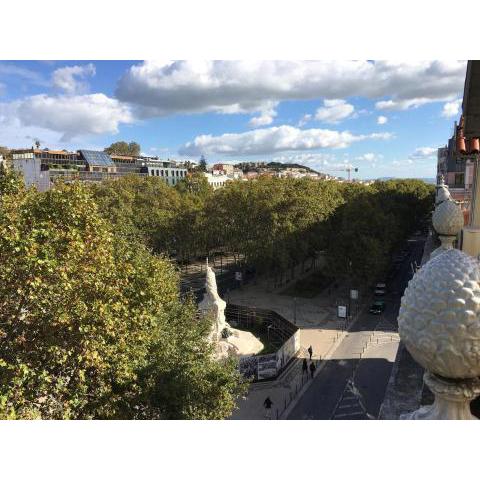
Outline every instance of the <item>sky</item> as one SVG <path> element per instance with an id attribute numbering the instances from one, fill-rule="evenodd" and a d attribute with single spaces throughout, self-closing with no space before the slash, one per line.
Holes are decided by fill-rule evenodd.
<path id="1" fill-rule="evenodd" d="M 252 161 L 276 161 L 302 164 L 322 172 L 344 177 L 346 165 L 358 168 L 355 178 L 407 177 L 431 178 L 436 176 L 436 152 L 438 147 L 445 145 L 460 114 L 467 61 L 200 61 L 74 61 L 0 61 L 0 145 L 16 148 L 29 147 L 38 139 L 42 148 L 77 149 L 83 148 L 102 149 L 117 141 L 136 141 L 141 145 L 142 153 L 163 158 L 198 160 L 203 154 L 209 163 Z"/>

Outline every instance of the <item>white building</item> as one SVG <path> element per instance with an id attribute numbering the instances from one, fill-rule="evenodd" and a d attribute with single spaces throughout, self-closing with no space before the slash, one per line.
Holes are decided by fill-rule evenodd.
<path id="1" fill-rule="evenodd" d="M 50 172 L 43 169 L 41 160 L 33 151 L 31 152 L 14 153 L 12 163 L 13 169 L 23 175 L 25 186 L 29 187 L 35 185 L 39 192 L 48 191 L 51 185 L 50 178 Z"/>
<path id="2" fill-rule="evenodd" d="M 148 168 L 148 175 L 153 176 L 161 177 L 165 180 L 167 184 L 171 186 L 175 186 L 179 181 L 184 179 L 187 175 L 187 169 L 184 164 L 179 163 L 171 161 L 149 160 L 145 162 Z"/>
<path id="3" fill-rule="evenodd" d="M 223 187 L 226 183 L 227 181 L 231 181 L 233 179 L 228 176 L 223 174 L 214 174 L 207 172 L 203 173 L 207 179 L 208 183 L 215 189 Z"/>

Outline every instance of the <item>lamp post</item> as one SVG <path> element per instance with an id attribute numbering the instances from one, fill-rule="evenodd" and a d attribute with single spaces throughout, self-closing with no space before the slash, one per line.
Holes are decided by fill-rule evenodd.
<path id="1" fill-rule="evenodd" d="M 349 258 L 348 263 L 348 267 L 349 265 L 348 272 L 349 279 L 348 286 L 349 284 L 348 299 L 348 312 L 347 316 L 350 320 L 351 312 L 351 286 L 352 288 L 351 273 L 352 262 Z"/>

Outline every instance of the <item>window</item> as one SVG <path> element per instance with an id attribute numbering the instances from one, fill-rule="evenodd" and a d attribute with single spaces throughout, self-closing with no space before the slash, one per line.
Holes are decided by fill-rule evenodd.
<path id="1" fill-rule="evenodd" d="M 151 171 L 151 176 L 154 176 L 155 173 L 153 169 Z"/>
<path id="2" fill-rule="evenodd" d="M 162 168 L 161 173 L 162 178 L 164 175 L 164 171 Z"/>
<path id="3" fill-rule="evenodd" d="M 157 174 L 155 175 L 160 176 L 159 170 L 157 168 L 156 173 Z"/>
<path id="4" fill-rule="evenodd" d="M 456 173 L 455 176 L 455 182 L 454 187 L 463 187 L 465 182 L 464 179 L 465 176 L 463 172 L 461 173 Z"/>

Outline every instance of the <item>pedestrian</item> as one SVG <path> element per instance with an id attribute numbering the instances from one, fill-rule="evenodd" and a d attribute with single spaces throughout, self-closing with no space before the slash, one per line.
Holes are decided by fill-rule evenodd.
<path id="1" fill-rule="evenodd" d="M 273 401 L 269 398 L 271 397 L 267 397 L 264 402 L 265 412 L 265 417 L 269 419 L 271 419 L 271 408 L 273 404 Z"/>
<path id="2" fill-rule="evenodd" d="M 307 351 L 308 351 L 309 355 L 310 362 L 312 360 L 313 350 L 312 346 L 310 345 Z"/>
<path id="3" fill-rule="evenodd" d="M 302 370 L 302 378 L 304 374 L 307 374 L 308 377 L 308 368 L 307 359 L 305 358 L 303 359 Z"/>
<path id="4" fill-rule="evenodd" d="M 316 367 L 314 362 L 311 362 L 310 365 L 310 370 L 312 379 L 313 379 L 315 370 L 316 370 Z"/>

